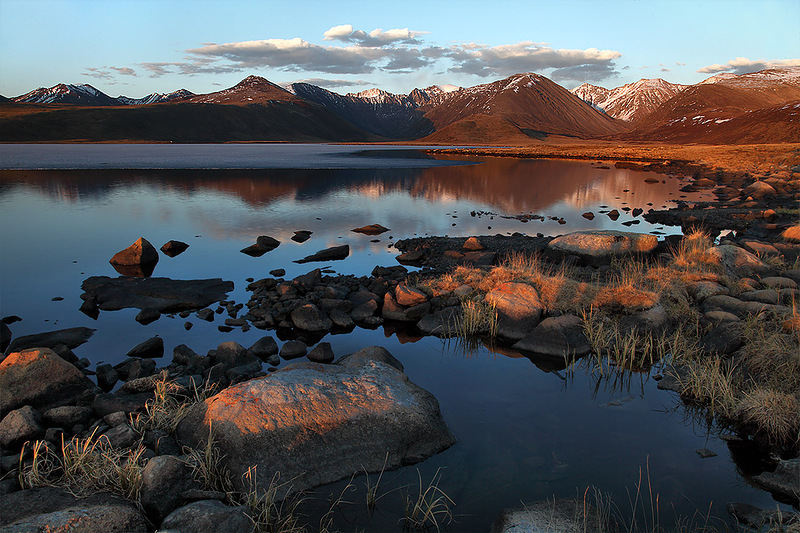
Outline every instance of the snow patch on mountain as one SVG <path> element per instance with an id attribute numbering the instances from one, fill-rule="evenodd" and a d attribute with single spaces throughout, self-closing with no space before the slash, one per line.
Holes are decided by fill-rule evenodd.
<path id="1" fill-rule="evenodd" d="M 638 81 L 612 89 L 608 89 L 585 83 L 571 91 L 575 95 L 594 106 L 601 109 L 609 115 L 620 120 L 629 121 L 635 121 L 649 114 L 666 101 L 687 87 L 686 85 L 673 84 L 662 79 L 642 79 Z"/>

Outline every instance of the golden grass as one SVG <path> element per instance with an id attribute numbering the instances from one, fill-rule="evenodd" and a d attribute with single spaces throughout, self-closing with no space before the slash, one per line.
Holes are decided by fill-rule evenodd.
<path id="1" fill-rule="evenodd" d="M 442 526 L 446 525 L 452 521 L 453 517 L 451 508 L 454 504 L 453 500 L 438 486 L 441 480 L 441 469 L 437 469 L 430 482 L 424 484 L 420 472 L 418 471 L 419 481 L 416 496 L 409 492 L 405 497 L 405 515 L 402 521 L 406 527 L 419 531 L 428 531 L 434 529 L 438 532 Z"/>
<path id="2" fill-rule="evenodd" d="M 167 371 L 162 371 L 154 383 L 154 397 L 146 402 L 144 413 L 131 416 L 131 427 L 142 436 L 148 430 L 157 429 L 171 433 L 174 433 L 179 423 L 186 415 L 192 406 L 205 400 L 216 392 L 215 387 L 206 387 L 198 388 L 195 384 L 192 391 L 188 393 L 174 382 L 170 380 Z"/>
<path id="3" fill-rule="evenodd" d="M 39 486 L 58 486 L 77 496 L 84 496 L 95 493 L 108 491 L 123 497 L 138 504 L 141 490 L 144 447 L 140 443 L 132 449 L 122 449 L 113 447 L 104 436 L 97 437 L 93 434 L 84 439 L 76 437 L 66 441 L 62 438 L 60 450 L 54 451 L 43 441 L 36 441 L 31 444 L 32 457 L 30 462 L 19 470 L 19 482 L 21 487 L 28 488 Z M 20 458 L 25 451 L 24 446 Z"/>

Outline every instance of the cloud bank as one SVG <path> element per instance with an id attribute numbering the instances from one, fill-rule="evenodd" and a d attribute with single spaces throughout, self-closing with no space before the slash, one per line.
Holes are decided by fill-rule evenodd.
<path id="1" fill-rule="evenodd" d="M 800 66 L 800 59 L 766 60 L 753 60 L 743 57 L 738 57 L 725 64 L 714 64 L 701 68 L 696 72 L 708 74 L 715 74 L 723 72 L 729 72 L 737 75 L 751 73 L 770 68 L 794 66 Z"/>
<path id="2" fill-rule="evenodd" d="M 618 51 L 589 48 L 584 50 L 556 49 L 547 44 L 530 41 L 495 46 L 473 43 L 461 43 L 444 47 L 424 43 L 423 39 L 429 32 L 404 28 L 384 30 L 380 28 L 368 32 L 346 24 L 332 27 L 323 33 L 323 40 L 331 44 L 315 44 L 300 38 L 283 39 L 279 38 L 223 43 L 204 43 L 200 46 L 186 50 L 184 61 L 138 63 L 138 68 L 153 77 L 175 74 L 187 75 L 244 72 L 259 69 L 273 69 L 281 71 L 355 76 L 379 73 L 402 74 L 429 68 L 445 72 L 487 78 L 532 71 L 544 73 L 559 81 L 599 81 L 620 75 L 613 61 L 622 55 Z"/>

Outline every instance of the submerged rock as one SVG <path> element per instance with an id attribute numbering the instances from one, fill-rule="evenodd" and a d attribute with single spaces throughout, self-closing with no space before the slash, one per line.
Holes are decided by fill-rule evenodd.
<path id="1" fill-rule="evenodd" d="M 93 299 L 100 310 L 118 310 L 128 308 L 153 309 L 162 312 L 176 312 L 186 310 L 198 310 L 226 298 L 228 292 L 234 289 L 233 282 L 220 279 L 178 280 L 167 278 L 112 278 L 105 276 L 94 276 L 86 279 L 81 286 L 85 292 L 80 296 L 84 300 Z"/>
<path id="2" fill-rule="evenodd" d="M 317 262 L 339 260 L 346 259 L 350 253 L 349 245 L 343 245 L 341 246 L 331 247 L 317 252 L 302 259 L 293 261 L 296 263 L 302 264 L 310 262 Z"/>
<path id="3" fill-rule="evenodd" d="M 93 334 L 97 330 L 84 327 L 76 327 L 35 334 L 18 337 L 12 340 L 4 351 L 6 355 L 11 353 L 33 348 L 54 348 L 62 344 L 71 350 L 85 343 Z"/>
<path id="4" fill-rule="evenodd" d="M 605 509 L 599 509 L 585 502 L 569 498 L 537 502 L 513 509 L 505 509 L 492 525 L 491 533 L 547 533 L 564 532 L 603 533 L 616 530 L 608 524 L 608 516 L 604 517 Z"/>
<path id="5" fill-rule="evenodd" d="M 275 472 L 280 472 L 282 479 L 292 480 L 290 487 L 281 488 L 282 492 L 296 492 L 347 477 L 357 472 L 374 472 L 420 461 L 452 445 L 455 439 L 442 419 L 438 403 L 431 394 L 410 382 L 405 374 L 383 362 L 345 359 L 341 364 L 323 365 L 305 362 L 291 365 L 270 375 L 234 386 L 192 408 L 178 427 L 177 434 L 184 444 L 198 445 L 208 438 L 209 424 L 214 428 L 216 442 L 227 452 L 224 462 L 234 480 L 242 484 L 241 477 L 251 465 L 258 464 L 257 481 L 262 488 L 267 486 Z"/>
<path id="6" fill-rule="evenodd" d="M 367 235 L 378 235 L 391 230 L 379 224 L 372 224 L 350 230 L 353 232 L 360 233 Z"/>

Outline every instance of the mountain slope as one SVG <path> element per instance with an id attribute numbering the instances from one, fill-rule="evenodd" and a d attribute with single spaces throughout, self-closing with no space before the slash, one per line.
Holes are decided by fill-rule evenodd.
<path id="1" fill-rule="evenodd" d="M 184 100 L 196 96 L 185 88 L 171 93 L 153 93 L 144 97 L 136 99 L 124 96 L 120 96 L 116 98 L 119 103 L 125 105 L 145 105 L 163 103 Z"/>
<path id="2" fill-rule="evenodd" d="M 119 105 L 118 101 L 93 87 L 87 84 L 79 85 L 63 84 L 59 84 L 50 88 L 42 87 L 20 96 L 11 99 L 15 102 L 21 103 L 62 104 L 75 104 L 87 106 L 110 106 Z"/>
<path id="3" fill-rule="evenodd" d="M 429 121 L 425 120 L 423 106 L 432 106 L 442 102 L 452 93 L 437 86 L 414 90 L 407 95 L 397 95 L 378 89 L 371 89 L 357 93 L 349 93 L 343 96 L 319 87 L 304 83 L 296 83 L 291 86 L 292 91 L 298 96 L 306 100 L 314 102 L 325 107 L 342 118 L 365 130 L 388 138 L 403 139 L 416 138 L 432 132 L 433 128 Z"/>
<path id="4" fill-rule="evenodd" d="M 596 137 L 614 134 L 625 130 L 625 126 L 600 112 L 565 89 L 547 78 L 536 74 L 527 73 L 517 75 L 495 82 L 459 90 L 440 103 L 426 110 L 425 117 L 438 130 L 462 120 L 477 115 L 487 115 L 501 118 L 521 130 L 582 137 Z"/>
<path id="5" fill-rule="evenodd" d="M 636 82 L 624 85 L 611 90 L 585 83 L 571 91 L 576 96 L 601 109 L 610 116 L 623 121 L 635 122 L 645 117 L 657 109 L 661 104 L 674 96 L 688 86 L 669 83 L 662 79 L 642 79 Z"/>
<path id="6" fill-rule="evenodd" d="M 233 87 L 221 91 L 192 97 L 187 101 L 196 104 L 248 105 L 278 101 L 289 102 L 298 102 L 302 100 L 297 96 L 262 77 L 250 75 Z"/>
<path id="7" fill-rule="evenodd" d="M 644 120 L 639 122 L 627 136 L 645 140 L 666 140 L 678 142 L 786 142 L 784 138 L 797 143 L 798 137 L 792 139 L 791 134 L 795 127 L 796 118 L 790 107 L 782 109 L 785 105 L 800 99 L 800 68 L 775 69 L 739 76 L 716 76 L 698 84 L 688 87 L 666 102 Z M 755 118 L 763 115 L 755 112 L 761 109 L 765 118 L 769 117 L 768 127 L 758 127 L 754 130 L 747 131 Z M 761 132 L 757 137 L 754 131 Z"/>

